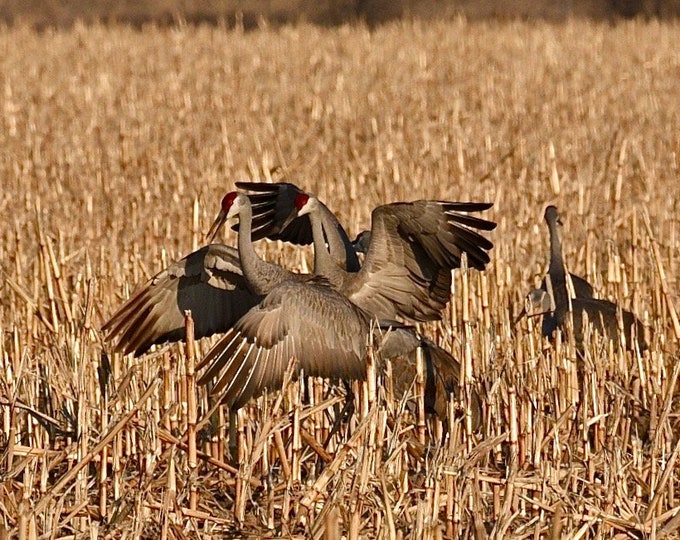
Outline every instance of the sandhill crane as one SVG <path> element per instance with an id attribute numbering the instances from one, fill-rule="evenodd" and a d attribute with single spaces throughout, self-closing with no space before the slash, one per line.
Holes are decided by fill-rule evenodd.
<path id="1" fill-rule="evenodd" d="M 238 215 L 240 219 L 239 250 L 217 244 L 207 246 L 176 263 L 156 276 L 124 305 L 103 328 L 109 336 L 118 336 L 117 350 L 142 354 L 152 343 L 183 338 L 183 307 L 193 308 L 197 335 L 207 335 L 213 331 L 228 331 L 200 364 L 206 366 L 216 361 L 200 379 L 204 383 L 213 378 L 224 354 L 232 355 L 226 368 L 232 378 L 224 391 L 223 400 L 235 409 L 267 388 L 274 390 L 280 387 L 289 358 L 294 356 L 307 374 L 352 379 L 365 377 L 366 340 L 369 334 L 371 316 L 329 287 L 324 278 L 297 274 L 259 258 L 251 242 L 252 209 L 247 196 L 233 192 L 223 198 L 221 211 L 208 234 L 213 237 L 225 219 Z M 220 351 L 220 345 L 229 340 L 246 344 L 250 338 L 254 342 L 237 354 L 231 349 Z M 214 391 L 222 390 L 227 379 L 218 378 Z M 235 365 L 240 368 L 233 374 L 228 370 Z M 258 354 L 251 356 L 248 351 L 258 350 Z M 249 362 L 255 362 L 249 372 Z"/>
<path id="2" fill-rule="evenodd" d="M 593 288 L 586 280 L 574 274 L 569 274 L 575 295 L 572 299 L 567 284 L 567 275 L 563 258 L 561 241 L 559 229 L 562 225 L 557 208 L 553 206 L 547 206 L 544 216 L 550 235 L 550 258 L 548 272 L 540 288 L 533 291 L 527 296 L 527 303 L 532 307 L 532 311 L 543 313 L 542 332 L 545 337 L 551 336 L 556 329 L 563 327 L 569 312 L 573 313 L 575 344 L 582 351 L 585 328 L 582 323 L 586 319 L 603 335 L 617 343 L 619 342 L 619 328 L 617 314 L 618 306 L 614 303 L 604 300 L 593 298 Z M 629 311 L 622 310 L 622 319 L 627 349 L 634 349 L 636 344 L 641 351 L 647 348 L 644 338 L 644 328 L 640 321 Z"/>
<path id="3" fill-rule="evenodd" d="M 550 244 L 548 270 L 541 283 L 540 287 L 531 291 L 526 298 L 528 303 L 536 310 L 547 300 L 554 299 L 554 304 L 564 304 L 571 295 L 567 287 L 566 268 L 563 257 L 560 230 L 562 224 L 556 207 L 548 206 L 545 211 L 544 218 L 548 227 Z M 569 273 L 569 278 L 573 287 L 573 297 L 578 298 L 594 298 L 594 291 L 592 285 L 585 279 L 573 273 Z M 551 335 L 556 328 L 555 319 L 549 315 L 543 317 L 542 330 L 544 335 Z M 525 306 L 515 320 L 515 324 L 528 313 Z M 549 314 L 555 309 L 548 309 Z M 354 242 L 360 242 L 359 238 Z"/>

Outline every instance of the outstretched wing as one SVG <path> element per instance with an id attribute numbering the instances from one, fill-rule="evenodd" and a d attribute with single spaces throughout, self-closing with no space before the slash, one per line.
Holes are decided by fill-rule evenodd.
<path id="1" fill-rule="evenodd" d="M 348 379 L 364 378 L 366 371 L 366 343 L 370 329 L 370 317 L 321 280 L 311 278 L 305 281 L 286 281 L 271 291 L 259 305 L 249 311 L 234 326 L 209 352 L 198 367 L 205 370 L 199 380 L 202 385 L 214 379 L 212 392 L 236 410 L 241 407 L 250 399 L 257 397 L 266 389 L 275 390 L 281 388 L 285 371 L 291 358 L 295 358 L 298 368 L 304 370 L 306 375 Z"/>
<path id="2" fill-rule="evenodd" d="M 469 267 L 484 270 L 490 259 L 487 251 L 493 248 L 493 244 L 477 231 L 490 231 L 496 228 L 496 223 L 460 212 L 478 212 L 490 209 L 493 203 L 471 203 L 421 200 L 409 203 L 398 203 L 387 205 L 388 211 L 396 217 L 397 229 L 401 237 L 416 240 L 425 250 L 428 256 L 441 266 L 451 269 L 460 267 L 462 253 L 466 253 Z"/>
<path id="3" fill-rule="evenodd" d="M 199 338 L 226 331 L 253 306 L 261 299 L 249 291 L 240 266 L 237 249 L 219 244 L 211 244 L 192 253 L 160 272 L 135 292 L 112 316 L 102 327 L 107 339 L 115 341 L 114 350 L 127 354 L 132 352 L 137 356 L 144 353 L 152 344 L 185 340 L 184 311 L 191 310 L 195 326 L 195 337 Z"/>
<path id="4" fill-rule="evenodd" d="M 462 253 L 466 253 L 470 267 L 484 269 L 489 260 L 488 252 L 494 245 L 476 230 L 489 231 L 495 229 L 496 223 L 459 212 L 481 211 L 492 207 L 487 203 L 458 203 L 434 201 L 416 201 L 411 203 L 396 203 L 380 206 L 373 210 L 370 243 L 362 269 L 348 280 L 344 292 L 356 304 L 380 319 L 392 319 L 399 317 L 422 321 L 439 319 L 450 296 L 451 270 L 460 266 Z"/>
<path id="5" fill-rule="evenodd" d="M 308 216 L 297 217 L 297 209 L 295 205 L 295 200 L 298 194 L 305 193 L 293 183 L 236 182 L 236 187 L 247 195 L 250 199 L 253 211 L 252 240 L 256 241 L 265 238 L 273 240 L 280 240 L 298 245 L 307 245 L 312 243 L 312 231 Z M 231 228 L 238 231 L 238 223 Z"/>

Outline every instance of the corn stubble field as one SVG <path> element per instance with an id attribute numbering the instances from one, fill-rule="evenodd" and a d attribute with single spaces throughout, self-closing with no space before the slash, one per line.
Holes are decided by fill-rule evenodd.
<path id="1" fill-rule="evenodd" d="M 680 26 L 635 22 L 615 26 L 576 22 L 556 27 L 536 23 L 478 24 L 454 21 L 434 24 L 400 23 L 378 29 L 294 27 L 245 33 L 215 28 L 144 29 L 92 27 L 38 34 L 22 28 L 1 30 L 0 193 L 0 426 L 0 538 L 155 538 L 267 536 L 341 538 L 676 538 L 680 529 L 677 385 L 679 246 Z M 321 448 L 344 392 L 324 381 L 310 381 L 310 399 L 302 399 L 298 382 L 247 406 L 241 414 L 239 468 L 229 460 L 223 409 L 209 418 L 205 388 L 193 389 L 184 345 L 168 345 L 137 359 L 111 354 L 99 328 L 136 286 L 167 265 L 201 245 L 223 195 L 236 180 L 263 179 L 274 166 L 284 167 L 286 179 L 320 195 L 353 234 L 370 225 L 370 209 L 385 202 L 423 198 L 494 201 L 486 216 L 498 222 L 488 271 L 455 272 L 451 304 L 443 321 L 420 329 L 470 367 L 457 408 L 464 410 L 472 388 L 482 396 L 484 419 L 479 431 L 454 421 L 446 439 L 434 420 L 424 429 L 379 384 L 377 393 L 357 384 L 358 411 L 325 448 Z M 581 364 L 568 335 L 555 344 L 541 338 L 539 318 L 512 323 L 547 264 L 547 231 L 541 217 L 547 204 L 556 204 L 564 220 L 564 252 L 569 269 L 593 282 L 598 297 L 615 300 L 641 317 L 648 333 L 649 350 L 640 356 L 592 341 Z M 267 258 L 307 272 L 312 251 L 264 242 L 258 249 Z M 198 451 L 189 453 L 190 431 L 197 431 Z M 198 358 L 210 348 L 210 338 L 197 344 Z M 237 242 L 231 230 L 222 241 Z"/>

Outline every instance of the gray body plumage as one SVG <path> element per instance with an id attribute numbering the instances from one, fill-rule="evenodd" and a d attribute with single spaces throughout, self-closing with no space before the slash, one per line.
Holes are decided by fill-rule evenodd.
<path id="1" fill-rule="evenodd" d="M 593 329 L 601 335 L 618 344 L 620 342 L 618 313 L 619 307 L 614 303 L 606 300 L 589 298 L 574 298 L 570 300 L 573 319 L 573 325 L 574 339 L 578 349 L 582 352 L 586 333 L 585 321 L 592 325 Z M 537 288 L 529 296 L 529 300 L 535 310 L 543 312 L 544 321 L 542 329 L 543 335 L 547 337 L 551 336 L 556 329 L 563 327 L 570 312 L 568 303 L 558 304 L 552 312 L 550 299 L 547 292 Z M 643 351 L 648 348 L 644 335 L 644 326 L 635 316 L 632 312 L 621 309 L 621 316 L 622 325 L 627 349 L 632 350 L 636 347 Z M 545 325 L 547 319 L 550 325 Z"/>
<path id="2" fill-rule="evenodd" d="M 214 379 L 213 392 L 234 408 L 242 407 L 249 399 L 261 395 L 265 389 L 275 390 L 280 388 L 290 358 L 296 358 L 296 372 L 302 369 L 306 375 L 350 380 L 365 378 L 367 346 L 370 335 L 371 317 L 332 289 L 322 280 L 310 277 L 307 281 L 285 281 L 273 289 L 260 304 L 249 311 L 234 326 L 210 351 L 198 368 L 206 368 L 199 382 L 204 383 Z"/>

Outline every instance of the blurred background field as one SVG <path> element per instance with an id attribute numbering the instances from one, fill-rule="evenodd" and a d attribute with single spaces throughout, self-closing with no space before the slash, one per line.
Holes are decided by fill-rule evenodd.
<path id="1" fill-rule="evenodd" d="M 180 21 L 195 23 L 238 25 L 246 28 L 302 22 L 330 26 L 363 20 L 372 26 L 406 17 L 412 17 L 427 21 L 463 16 L 471 20 L 490 19 L 534 19 L 554 21 L 563 21 L 570 18 L 585 18 L 597 20 L 613 20 L 632 17 L 670 19 L 680 16 L 680 0 L 408 0 L 130 0 L 119 0 L 114 2 L 106 0 L 0 0 L 0 20 L 8 23 L 21 22 L 38 28 L 53 27 L 69 27 L 77 20 L 89 22 L 120 22 L 139 26 L 151 23 L 163 25 L 174 24 Z"/>
<path id="2" fill-rule="evenodd" d="M 0 30 L 0 535 L 23 538 L 292 536 L 330 538 L 337 528 L 351 538 L 561 538 L 674 538 L 679 526 L 677 410 L 675 404 L 678 329 L 673 320 L 679 289 L 680 26 L 671 21 L 474 22 L 458 20 L 393 22 L 371 30 L 363 24 L 328 28 L 307 24 L 243 32 L 218 26 L 131 27 L 76 24 L 73 28 L 38 32 L 22 24 Z M 452 306 L 443 322 L 422 329 L 459 358 L 473 358 L 472 386 L 483 396 L 484 426 L 474 434 L 455 423 L 448 443 L 422 451 L 408 421 L 390 403 L 359 412 L 351 431 L 334 438 L 327 457 L 294 437 L 295 421 L 285 411 L 298 410 L 298 423 L 322 441 L 329 415 L 316 411 L 307 419 L 292 387 L 278 410 L 273 399 L 245 410 L 241 472 L 225 467 L 224 430 L 203 433 L 200 448 L 213 457 L 191 467 L 186 456 L 187 399 L 184 348 L 169 346 L 138 360 L 110 356 L 98 328 L 136 285 L 200 245 L 222 197 L 238 179 L 265 178 L 273 166 L 282 166 L 289 180 L 320 195 L 353 234 L 369 225 L 371 207 L 387 202 L 423 198 L 494 201 L 488 216 L 498 222 L 489 271 L 456 275 Z M 557 204 L 565 223 L 565 254 L 569 269 L 590 279 L 599 295 L 636 312 L 648 329 L 650 350 L 642 357 L 594 346 L 580 367 L 567 343 L 558 349 L 541 339 L 534 319 L 510 324 L 547 262 L 547 232 L 542 219 L 546 204 Z M 261 246 L 261 254 L 299 270 L 311 267 L 311 253 L 272 243 Z M 199 416 L 207 409 L 200 389 Z"/>

